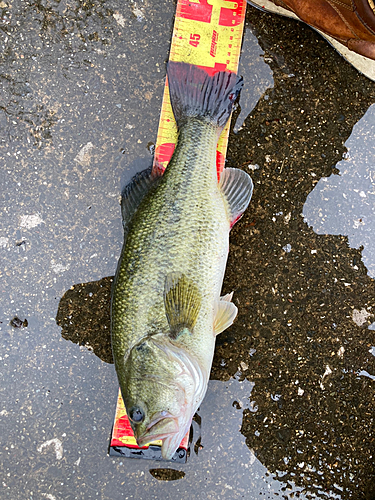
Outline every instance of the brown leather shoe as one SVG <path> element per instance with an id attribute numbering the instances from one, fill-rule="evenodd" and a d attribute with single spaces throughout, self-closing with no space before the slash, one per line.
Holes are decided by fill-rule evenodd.
<path id="1" fill-rule="evenodd" d="M 300 20 L 311 26 L 329 41 L 341 55 L 357 69 L 375 82 L 375 25 L 374 0 L 247 0 L 250 4 L 265 11 L 275 13 Z"/>

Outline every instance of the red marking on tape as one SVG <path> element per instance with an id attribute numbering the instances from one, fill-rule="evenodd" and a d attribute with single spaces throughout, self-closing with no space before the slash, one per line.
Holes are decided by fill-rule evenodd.
<path id="1" fill-rule="evenodd" d="M 225 162 L 225 158 L 223 154 L 219 151 L 217 149 L 216 154 L 216 161 L 217 173 L 218 180 L 219 182 L 220 178 L 222 172 L 224 168 Z"/>
<path id="2" fill-rule="evenodd" d="M 165 163 L 165 162 L 169 162 L 173 154 L 175 148 L 175 144 L 173 143 L 164 143 L 157 147 L 155 153 L 155 162 L 161 165 Z"/>
<path id="3" fill-rule="evenodd" d="M 190 3 L 189 0 L 184 0 L 180 3 L 182 3 L 180 13 L 180 17 L 186 19 L 202 22 L 209 23 L 211 22 L 211 18 L 213 6 L 207 4 L 207 0 L 200 0 L 200 3 Z"/>

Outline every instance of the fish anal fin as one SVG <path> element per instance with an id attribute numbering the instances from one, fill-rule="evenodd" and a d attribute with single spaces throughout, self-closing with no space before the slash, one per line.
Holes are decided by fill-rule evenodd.
<path id="1" fill-rule="evenodd" d="M 148 167 L 148 168 L 137 173 L 125 187 L 122 192 L 121 205 L 123 224 L 124 230 L 126 231 L 133 217 L 144 197 L 161 177 L 163 173 L 162 169 L 155 167 Z"/>
<path id="2" fill-rule="evenodd" d="M 232 325 L 233 322 L 237 315 L 238 310 L 231 300 L 233 293 L 226 295 L 220 299 L 216 305 L 215 310 L 214 322 L 213 329 L 215 336 L 219 334 Z"/>
<path id="3" fill-rule="evenodd" d="M 233 168 L 225 168 L 222 173 L 220 179 L 219 186 L 228 203 L 229 211 L 229 218 L 231 227 L 236 223 L 246 209 L 251 199 L 253 190 L 253 183 L 251 177 L 245 172 L 239 169 Z"/>
<path id="4" fill-rule="evenodd" d="M 201 306 L 201 295 L 195 283 L 182 273 L 173 272 L 168 274 L 165 281 L 164 298 L 165 311 L 170 328 L 170 336 L 175 339 L 182 333 L 188 331 L 192 334 Z"/>

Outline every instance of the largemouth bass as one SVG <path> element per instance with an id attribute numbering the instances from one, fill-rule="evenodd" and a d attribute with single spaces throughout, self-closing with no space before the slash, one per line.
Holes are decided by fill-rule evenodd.
<path id="1" fill-rule="evenodd" d="M 162 457 L 171 459 L 191 424 L 192 419 L 206 392 L 214 351 L 216 335 L 231 325 L 237 314 L 237 308 L 231 301 L 232 295 L 220 296 L 229 247 L 229 231 L 249 204 L 253 187 L 251 178 L 239 169 L 225 168 L 218 183 L 216 167 L 216 148 L 219 136 L 230 116 L 233 104 L 242 86 L 242 80 L 232 73 L 220 72 L 211 77 L 202 69 L 183 63 L 170 62 L 167 69 L 170 98 L 178 129 L 178 139 L 174 153 L 163 175 L 158 169 L 148 169 L 136 175 L 124 190 L 122 198 L 122 210 L 124 230 L 124 243 L 113 287 L 111 310 L 111 329 L 113 356 L 123 398 L 130 422 L 139 447 L 157 439 L 162 439 Z"/>

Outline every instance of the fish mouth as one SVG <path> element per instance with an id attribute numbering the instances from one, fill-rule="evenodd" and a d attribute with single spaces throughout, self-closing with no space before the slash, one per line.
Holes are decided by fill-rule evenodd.
<path id="1" fill-rule="evenodd" d="M 147 426 L 146 430 L 139 434 L 137 433 L 136 438 L 137 444 L 141 447 L 146 445 L 147 443 L 158 440 L 164 440 L 170 436 L 175 435 L 179 433 L 179 429 L 178 418 L 170 415 L 167 416 L 163 415 L 159 415 L 151 421 L 151 423 Z"/>
<path id="2" fill-rule="evenodd" d="M 166 417 L 164 416 L 159 416 L 152 421 L 144 432 L 136 436 L 136 440 L 139 447 L 144 446 L 152 441 L 162 440 L 162 446 L 161 448 L 162 458 L 166 460 L 171 460 L 191 425 L 191 418 L 185 426 L 185 421 L 182 426 L 177 417 L 170 416 Z"/>
<path id="3" fill-rule="evenodd" d="M 172 459 L 180 444 L 183 438 L 186 433 L 184 432 L 180 432 L 174 435 L 171 435 L 163 439 L 161 452 L 162 454 L 162 458 L 166 460 L 170 460 Z"/>

